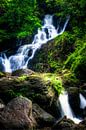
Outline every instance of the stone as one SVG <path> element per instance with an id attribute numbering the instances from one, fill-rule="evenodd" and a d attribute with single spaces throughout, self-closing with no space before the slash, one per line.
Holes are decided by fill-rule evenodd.
<path id="1" fill-rule="evenodd" d="M 8 103 L 11 99 L 15 97 L 19 94 L 20 94 L 26 97 L 31 99 L 39 105 L 49 113 L 57 118 L 59 118 L 60 115 L 60 111 L 59 113 L 57 102 L 58 98 L 58 93 L 57 95 L 53 87 L 51 86 L 49 86 L 49 84 L 44 82 L 41 77 L 40 75 L 32 74 L 34 75 L 23 76 L 24 78 L 16 76 L 6 77 L 1 78 L 0 81 L 0 98 L 6 103 Z"/>
<path id="2" fill-rule="evenodd" d="M 30 100 L 26 98 L 21 96 L 16 98 L 15 98 L 8 103 L 3 110 L 3 111 L 0 112 L 0 127 L 2 128 L 6 128 L 8 129 L 13 128 L 17 128 L 15 129 L 20 128 L 29 128 L 31 130 L 34 126 L 35 128 L 36 122 L 32 115 L 32 104 L 31 100 Z"/>
<path id="3" fill-rule="evenodd" d="M 79 123 L 80 124 L 75 125 L 74 130 L 86 130 L 86 118 Z"/>
<path id="4" fill-rule="evenodd" d="M 68 90 L 68 97 L 70 105 L 73 111 L 76 116 L 81 116 L 82 115 L 80 107 L 80 102 L 79 93 L 79 89 L 76 87 L 70 87 Z"/>
<path id="5" fill-rule="evenodd" d="M 85 119 L 78 124 L 81 125 L 79 124 L 85 125 L 86 128 L 86 118 L 83 118 Z"/>
<path id="6" fill-rule="evenodd" d="M 28 76 L 29 75 L 34 74 L 34 71 L 33 71 L 29 69 L 20 69 L 18 70 L 17 70 L 13 72 L 12 71 L 12 76 L 20 76 L 24 75 Z"/>
<path id="7" fill-rule="evenodd" d="M 38 126 L 38 127 L 42 128 L 43 127 L 50 127 L 54 124 L 56 120 L 52 115 L 48 113 L 44 110 L 37 104 L 33 104 L 33 115 L 37 122 Z"/>
<path id="8" fill-rule="evenodd" d="M 0 112 L 5 106 L 4 102 L 0 99 Z"/>
<path id="9" fill-rule="evenodd" d="M 66 116 L 63 117 L 58 120 L 57 121 L 54 125 L 53 124 L 52 130 L 74 130 L 72 129 L 75 125 L 74 122 L 71 120 L 66 118 Z"/>

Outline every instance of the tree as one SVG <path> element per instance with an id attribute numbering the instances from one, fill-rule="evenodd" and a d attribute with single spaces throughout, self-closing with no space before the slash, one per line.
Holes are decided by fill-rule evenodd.
<path id="1" fill-rule="evenodd" d="M 40 21 L 37 15 L 38 15 L 37 8 L 36 0 L 21 0 L 23 1 L 19 0 L 2 0 L 0 4 L 0 15 L 1 13 L 0 22 L 0 40 L 1 38 L 0 42 L 3 42 L 3 40 L 15 38 L 15 39 L 17 38 L 21 38 L 32 34 L 36 27 L 40 26 Z"/>

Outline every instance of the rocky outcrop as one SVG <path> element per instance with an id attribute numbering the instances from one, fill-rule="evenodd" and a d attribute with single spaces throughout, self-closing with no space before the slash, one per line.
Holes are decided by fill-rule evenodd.
<path id="1" fill-rule="evenodd" d="M 0 77 L 0 99 L 4 100 L 0 102 L 0 127 L 8 129 L 10 128 L 21 129 L 27 128 L 31 130 L 33 127 L 37 127 L 34 129 L 39 130 L 81 130 L 85 130 L 86 126 L 86 121 L 84 120 L 79 124 L 77 125 L 72 121 L 71 120 L 66 118 L 67 117 L 61 118 L 60 108 L 60 104 L 58 98 L 58 92 L 57 94 L 50 80 L 44 80 L 42 76 L 46 76 L 39 73 L 36 73 L 32 71 L 26 69 L 24 70 L 19 70 L 15 72 L 14 71 L 12 75 L 6 73 L 5 75 Z M 72 88 L 67 89 L 69 98 L 69 101 L 72 108 L 76 115 L 80 115 L 82 112 L 80 108 L 80 103 L 79 94 L 81 91 L 82 93 L 81 88 L 72 87 Z M 83 112 L 85 116 L 83 117 L 86 117 L 86 111 L 84 108 Z M 22 97 L 18 95 L 22 95 L 24 97 Z M 26 97 L 28 98 L 23 98 Z M 33 106 L 32 104 L 33 101 Z M 5 106 L 4 104 L 5 102 Z"/>
<path id="2" fill-rule="evenodd" d="M 39 105 L 35 104 L 33 104 L 33 115 L 37 122 L 39 128 L 46 127 L 53 127 L 51 126 L 55 123 L 56 119 L 51 115 L 42 109 Z"/>
<path id="3" fill-rule="evenodd" d="M 17 71 L 12 72 L 12 76 L 19 76 L 26 75 L 27 76 L 35 73 L 35 72 L 29 69 L 18 69 L 20 70 L 15 70 Z"/>
<path id="4" fill-rule="evenodd" d="M 14 98 L 11 102 L 9 102 L 5 108 L 4 107 L 3 111 L 0 112 L 0 127 L 3 128 L 28 128 L 32 129 L 36 124 L 35 120 L 32 115 L 32 102 L 28 99 L 24 97 L 16 97 L 18 98 Z"/>
<path id="5" fill-rule="evenodd" d="M 60 114 L 59 109 L 58 111 L 57 105 L 58 93 L 57 95 L 53 87 L 49 85 L 51 83 L 43 81 L 40 74 L 35 74 L 37 73 L 30 75 L 26 76 L 28 75 L 19 76 L 21 77 L 15 76 L 10 76 L 2 77 L 0 80 L 0 98 L 6 103 L 7 103 L 13 98 L 19 95 L 22 95 L 31 99 L 32 101 L 37 103 L 38 104 L 44 109 L 48 112 L 52 114 L 54 116 L 56 116 L 56 118 L 59 118 Z"/>
<path id="6" fill-rule="evenodd" d="M 74 122 L 71 120 L 66 118 L 66 116 L 64 116 L 64 117 L 58 120 L 54 125 L 52 129 L 53 130 L 72 130 L 74 129 L 70 129 L 75 125 Z"/>
<path id="7" fill-rule="evenodd" d="M 57 121 L 52 128 L 52 130 L 86 130 L 86 119 L 79 123 L 80 124 L 76 124 L 71 120 L 66 118 L 66 116 L 62 118 Z"/>

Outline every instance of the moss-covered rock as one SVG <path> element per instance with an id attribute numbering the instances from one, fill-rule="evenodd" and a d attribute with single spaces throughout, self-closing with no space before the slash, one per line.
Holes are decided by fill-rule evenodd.
<path id="1" fill-rule="evenodd" d="M 63 130 L 73 130 L 73 129 L 75 125 L 73 121 L 69 119 L 67 119 L 64 115 L 64 117 L 58 120 L 54 125 L 52 129 L 53 130 L 60 130 L 58 129 Z"/>
<path id="2" fill-rule="evenodd" d="M 18 70 L 17 70 L 13 72 L 12 71 L 12 76 L 25 76 L 23 75 L 27 76 L 35 73 L 33 72 L 35 71 L 33 71 L 29 69 L 20 69 Z"/>
<path id="3" fill-rule="evenodd" d="M 46 111 L 50 112 L 50 113 L 58 118 L 60 115 L 60 113 L 57 107 L 57 102 L 58 96 L 62 89 L 62 85 L 60 80 L 56 79 L 56 76 L 52 74 L 45 74 L 35 73 L 31 75 L 23 75 L 19 77 L 18 76 L 14 76 L 4 77 L 0 79 L 0 98 L 3 99 L 4 102 L 10 102 L 8 101 L 12 99 L 12 98 L 17 96 L 22 95 L 29 98 L 34 102 L 38 103 L 38 104 L 43 107 L 42 108 L 46 109 Z"/>

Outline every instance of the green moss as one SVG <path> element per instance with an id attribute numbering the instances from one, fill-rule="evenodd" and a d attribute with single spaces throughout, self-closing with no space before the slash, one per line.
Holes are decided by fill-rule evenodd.
<path id="1" fill-rule="evenodd" d="M 85 79 L 86 70 L 86 43 L 81 44 L 79 46 L 79 43 L 76 49 L 68 58 L 65 63 L 65 67 L 71 68 L 70 69 L 74 74 L 75 72 L 75 75 L 79 78 L 83 79 L 84 81 L 86 78 Z M 80 43 L 82 43 L 81 41 Z"/>
<path id="2" fill-rule="evenodd" d="M 22 82 L 28 79 L 28 76 L 24 75 L 21 76 L 16 79 L 17 82 Z"/>
<path id="3" fill-rule="evenodd" d="M 20 83 L 21 82 L 22 82 L 26 80 L 30 80 L 32 85 L 33 83 L 35 85 L 35 83 L 34 79 L 37 79 L 42 81 L 40 82 L 44 82 L 42 83 L 49 87 L 49 92 L 50 94 L 50 89 L 52 86 L 57 93 L 58 94 L 60 94 L 61 93 L 63 89 L 62 82 L 61 78 L 55 74 L 47 73 L 36 73 L 30 76 L 24 76 L 26 75 L 17 78 L 16 81 Z M 23 88 L 20 92 L 20 93 L 24 94 L 26 90 L 27 93 L 27 88 Z M 33 79 L 33 82 L 32 81 Z"/>
<path id="4" fill-rule="evenodd" d="M 5 76 L 5 74 L 1 72 L 0 73 L 0 78 Z"/>
<path id="5" fill-rule="evenodd" d="M 46 73 L 42 75 L 42 79 L 44 80 L 47 85 L 48 82 L 49 84 L 48 85 L 50 86 L 48 87 L 53 87 L 55 91 L 59 94 L 63 91 L 63 87 L 61 78 L 55 74 L 47 73 Z"/>

